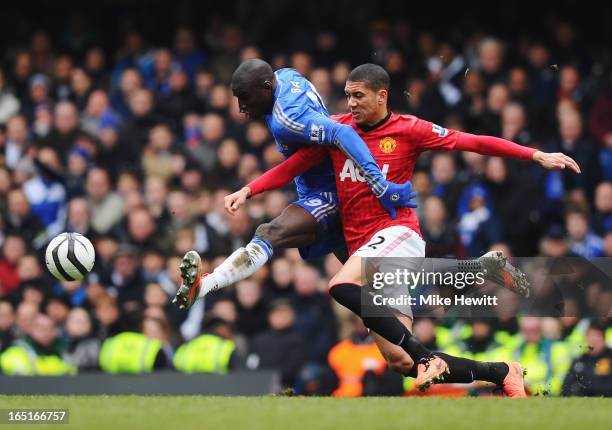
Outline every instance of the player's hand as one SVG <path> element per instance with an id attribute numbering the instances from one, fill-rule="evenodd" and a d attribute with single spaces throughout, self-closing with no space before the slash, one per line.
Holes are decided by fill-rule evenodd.
<path id="1" fill-rule="evenodd" d="M 398 184 L 391 182 L 387 182 L 387 189 L 379 198 L 380 203 L 382 204 L 389 213 L 392 219 L 396 219 L 397 216 L 395 207 L 403 207 L 418 208 L 418 203 L 410 201 L 418 196 L 417 192 L 413 191 L 412 184 L 409 180 L 405 184 Z"/>
<path id="2" fill-rule="evenodd" d="M 580 175 L 581 172 L 579 165 L 572 158 L 562 153 L 547 153 L 540 151 L 536 151 L 533 155 L 533 160 L 540 163 L 544 168 L 549 169 L 562 169 L 569 168 Z"/>
<path id="3" fill-rule="evenodd" d="M 238 191 L 224 197 L 224 205 L 225 209 L 229 214 L 233 216 L 238 209 L 244 204 L 250 195 L 251 191 L 249 187 L 244 187 Z"/>

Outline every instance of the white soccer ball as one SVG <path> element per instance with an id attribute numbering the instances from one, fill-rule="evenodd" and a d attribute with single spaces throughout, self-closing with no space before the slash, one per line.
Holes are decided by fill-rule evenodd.
<path id="1" fill-rule="evenodd" d="M 82 280 L 92 269 L 95 261 L 95 252 L 92 243 L 84 236 L 78 233 L 62 233 L 53 239 L 46 248 L 45 258 L 47 267 L 51 274 L 59 280 L 64 281 Z"/>

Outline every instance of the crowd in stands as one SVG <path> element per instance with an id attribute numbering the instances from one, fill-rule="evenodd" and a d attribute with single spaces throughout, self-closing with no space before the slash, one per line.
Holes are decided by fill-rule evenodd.
<path id="1" fill-rule="evenodd" d="M 431 152 L 419 157 L 413 179 L 419 202 L 418 213 L 429 257 L 476 256 L 495 248 L 515 257 L 612 257 L 612 76 L 608 57 L 582 49 L 579 28 L 570 21 L 557 20 L 543 38 L 500 36 L 493 33 L 456 34 L 414 31 L 403 20 L 371 20 L 356 45 L 344 55 L 343 29 L 331 27 L 290 35 L 304 46 L 270 53 L 239 26 L 222 20 L 200 27 L 177 25 L 168 40 L 152 42 L 145 32 L 127 28 L 114 45 L 98 41 L 95 32 L 77 16 L 63 33 L 33 28 L 26 38 L 0 50 L 0 369 L 7 374 L 71 374 L 101 369 L 113 373 L 136 373 L 172 368 L 186 372 L 230 372 L 236 369 L 279 369 L 283 384 L 303 393 L 347 395 L 403 393 L 411 385 L 386 369 L 365 328 L 332 302 L 324 287 L 341 265 L 334 256 L 304 263 L 296 250 L 276 250 L 273 260 L 253 277 L 215 293 L 183 313 L 170 303 L 180 283 L 178 266 L 183 253 L 194 248 L 204 257 L 207 272 L 251 238 L 256 226 L 275 217 L 296 197 L 292 186 L 255 197 L 233 217 L 225 214 L 222 198 L 282 161 L 266 125 L 242 116 L 228 86 L 234 68 L 244 59 L 262 57 L 276 68 L 293 67 L 314 84 L 332 114 L 347 111 L 343 87 L 351 68 L 366 61 L 380 64 L 391 74 L 390 108 L 455 129 L 496 136 L 551 152 L 563 152 L 577 160 L 583 174 L 544 170 L 536 164 L 469 153 Z M 483 359 L 522 360 L 529 371 L 526 381 L 533 393 L 612 395 L 611 284 L 584 284 L 565 303 L 570 312 L 538 319 L 502 311 L 494 318 L 473 319 L 423 318 L 415 322 L 415 335 L 431 348 Z M 61 282 L 51 277 L 44 264 L 44 248 L 55 235 L 65 231 L 82 233 L 96 245 L 96 267 L 83 281 Z M 122 341 L 142 352 L 140 363 L 115 357 Z"/>

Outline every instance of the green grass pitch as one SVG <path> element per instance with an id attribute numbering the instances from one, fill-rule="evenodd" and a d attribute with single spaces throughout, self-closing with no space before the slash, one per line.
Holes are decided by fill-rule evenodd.
<path id="1" fill-rule="evenodd" d="M 0 425 L 0 430 L 8 427 L 18 429 L 67 428 L 117 430 L 122 429 L 170 430 L 175 429 L 237 429 L 241 430 L 278 429 L 286 430 L 343 429 L 393 430 L 430 429 L 460 430 L 491 429 L 495 430 L 552 429 L 609 429 L 612 421 L 612 399 L 588 399 L 584 398 L 562 399 L 540 397 L 525 399 L 479 398 L 360 398 L 354 399 L 279 397 L 209 397 L 187 396 L 183 397 L 103 396 L 0 396 L 0 409 L 15 408 L 69 408 L 70 421 L 68 425 Z"/>

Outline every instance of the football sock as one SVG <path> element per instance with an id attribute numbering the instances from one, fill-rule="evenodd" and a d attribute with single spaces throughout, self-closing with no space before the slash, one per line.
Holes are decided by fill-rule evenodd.
<path id="1" fill-rule="evenodd" d="M 375 305 L 373 295 L 368 293 L 362 294 L 361 287 L 354 284 L 346 283 L 335 285 L 329 289 L 330 294 L 337 302 L 346 307 L 362 319 L 365 326 L 377 333 L 387 340 L 403 348 L 411 357 L 416 362 L 422 358 L 430 356 L 432 353 L 420 343 L 393 313 L 389 307 L 384 305 Z M 362 316 L 362 307 L 366 307 L 370 309 L 375 309 L 376 316 Z"/>
<path id="2" fill-rule="evenodd" d="M 202 297 L 211 291 L 223 288 L 250 276 L 258 270 L 270 259 L 273 254 L 273 248 L 268 241 L 255 235 L 250 242 L 244 247 L 240 248 L 235 251 L 209 275 L 203 278 L 199 297 Z"/>
<path id="3" fill-rule="evenodd" d="M 502 362 L 482 362 L 453 356 L 440 352 L 433 353 L 447 362 L 450 371 L 450 375 L 445 376 L 444 383 L 470 383 L 476 380 L 490 382 L 501 385 L 509 370 L 508 365 Z"/>

